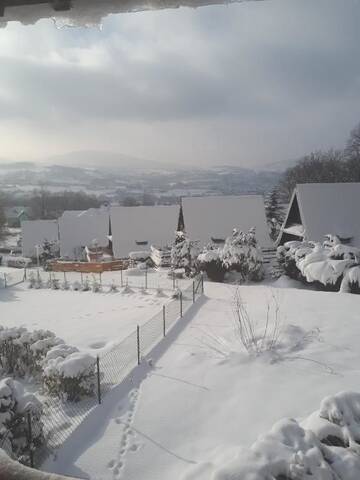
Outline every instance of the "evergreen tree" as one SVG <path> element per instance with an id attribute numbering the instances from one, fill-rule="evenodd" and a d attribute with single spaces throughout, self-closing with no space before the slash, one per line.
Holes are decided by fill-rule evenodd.
<path id="1" fill-rule="evenodd" d="M 266 202 L 266 215 L 268 224 L 270 228 L 270 235 L 273 240 L 277 240 L 276 239 L 280 231 L 281 226 L 283 222 L 284 216 L 284 212 L 282 207 L 279 201 L 279 192 L 275 187 L 270 194 Z"/>
<path id="2" fill-rule="evenodd" d="M 177 232 L 185 232 L 185 225 L 183 211 L 182 202 L 180 202 L 180 207 L 178 221 Z"/>
<path id="3" fill-rule="evenodd" d="M 176 234 L 175 240 L 171 250 L 171 263 L 172 269 L 184 268 L 186 275 L 190 275 L 194 268 L 196 260 L 199 254 L 199 247 L 198 242 L 191 241 L 186 235 L 183 231 L 177 231 Z"/>

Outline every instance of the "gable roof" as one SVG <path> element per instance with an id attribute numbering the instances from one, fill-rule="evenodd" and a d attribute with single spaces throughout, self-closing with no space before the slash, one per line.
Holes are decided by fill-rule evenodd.
<path id="1" fill-rule="evenodd" d="M 21 222 L 22 236 L 22 252 L 23 256 L 28 257 L 32 257 L 36 255 L 36 245 L 41 245 L 45 240 L 52 241 L 58 241 L 59 237 L 58 220 L 34 220 L 32 221 L 25 221 Z"/>
<path id="2" fill-rule="evenodd" d="M 80 247 L 91 246 L 96 239 L 98 247 L 106 247 L 109 242 L 108 236 L 109 232 L 109 213 L 107 209 L 99 208 L 92 208 L 82 211 L 65 211 L 59 219 L 60 249 L 60 255 L 64 257 L 77 258 Z"/>
<path id="3" fill-rule="evenodd" d="M 351 238 L 351 243 L 355 245 L 360 245 L 360 215 L 358 207 L 360 200 L 360 183 L 313 183 L 309 184 L 298 184 L 295 189 L 289 207 L 288 214 L 283 225 L 282 232 L 287 231 L 291 228 L 289 217 L 289 213 L 294 202 L 297 202 L 299 208 L 304 239 L 318 242 L 322 242 L 326 234 L 333 234 L 343 238 Z"/>
<path id="4" fill-rule="evenodd" d="M 247 232 L 250 228 L 255 227 L 257 241 L 261 247 L 268 247 L 272 245 L 269 234 L 266 219 L 263 197 L 259 195 L 241 195 L 239 196 L 218 196 L 196 197 L 188 197 L 182 199 L 186 230 L 187 233 L 192 240 L 199 240 L 202 246 L 211 242 L 212 238 L 219 239 L 224 239 L 230 235 L 234 228 Z"/>
<path id="5" fill-rule="evenodd" d="M 131 251 L 150 250 L 150 245 L 155 245 L 164 246 L 173 242 L 177 225 L 179 210 L 179 205 L 173 205 L 169 206 L 142 206 L 126 207 L 122 206 L 116 207 L 112 207 L 110 212 L 113 248 L 114 257 L 118 258 L 127 257 Z"/>

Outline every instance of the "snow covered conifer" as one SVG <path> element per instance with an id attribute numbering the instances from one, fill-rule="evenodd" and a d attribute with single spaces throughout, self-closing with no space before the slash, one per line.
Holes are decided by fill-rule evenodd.
<path id="1" fill-rule="evenodd" d="M 269 226 L 270 230 L 270 235 L 273 240 L 275 240 L 279 234 L 280 230 L 284 217 L 283 207 L 281 205 L 279 199 L 279 195 L 278 191 L 275 187 L 271 192 L 266 201 L 266 212 L 267 222 Z"/>
<path id="2" fill-rule="evenodd" d="M 197 258 L 199 254 L 199 246 L 198 242 L 191 241 L 186 235 L 184 231 L 177 231 L 176 234 L 174 243 L 171 250 L 171 265 L 173 270 L 181 268 L 184 268 L 186 275 L 190 275 L 195 267 Z"/>
<path id="3" fill-rule="evenodd" d="M 220 257 L 226 270 L 231 271 L 235 271 L 240 273 L 243 281 L 258 281 L 262 280 L 264 275 L 262 254 L 260 248 L 258 247 L 254 227 L 246 233 L 234 229 L 232 236 L 228 237 L 226 240 Z"/>

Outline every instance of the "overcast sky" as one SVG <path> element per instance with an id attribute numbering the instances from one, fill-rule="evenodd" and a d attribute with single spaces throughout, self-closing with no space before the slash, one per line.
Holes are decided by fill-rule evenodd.
<path id="1" fill-rule="evenodd" d="M 31 27 L 12 22 L 0 32 L 0 158 L 7 161 L 45 158 L 50 155 L 79 150 L 104 150 L 173 164 L 182 162 L 204 165 L 216 164 L 259 165 L 296 158 L 314 149 L 342 146 L 350 130 L 360 119 L 360 0 L 270 0 L 229 5 L 113 15 L 105 19 L 102 30 L 78 28 L 56 29 L 51 20 L 43 20 Z"/>

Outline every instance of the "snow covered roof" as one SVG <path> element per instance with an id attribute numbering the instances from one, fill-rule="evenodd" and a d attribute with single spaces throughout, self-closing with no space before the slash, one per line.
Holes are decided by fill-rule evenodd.
<path id="1" fill-rule="evenodd" d="M 24 24 L 35 24 L 39 19 L 46 18 L 52 18 L 58 26 L 68 25 L 75 26 L 91 26 L 100 25 L 103 19 L 110 14 L 145 11 L 148 10 L 172 8 L 178 8 L 181 6 L 196 7 L 220 4 L 224 4 L 235 3 L 242 0 L 133 0 L 125 1 L 113 0 L 67 0 L 48 2 L 45 0 L 17 0 L 15 3 L 10 0 L 5 0 L 5 2 L 0 2 L 0 28 L 10 21 L 18 21 Z"/>
<path id="2" fill-rule="evenodd" d="M 45 240 L 52 241 L 59 239 L 59 235 L 58 220 L 35 220 L 33 221 L 24 221 L 21 223 L 22 235 L 22 252 L 23 256 L 28 257 L 32 257 L 36 255 L 36 245 L 41 245 Z"/>
<path id="3" fill-rule="evenodd" d="M 251 227 L 256 227 L 256 237 L 261 247 L 267 247 L 272 245 L 269 235 L 265 214 L 263 197 L 259 195 L 242 195 L 238 196 L 222 196 L 190 197 L 182 199 L 186 231 L 192 240 L 200 240 L 201 245 L 207 245 L 212 239 L 224 239 L 232 233 L 233 227 L 243 231 L 248 231 Z"/>
<path id="4" fill-rule="evenodd" d="M 313 241 L 322 242 L 327 234 L 337 235 L 341 239 L 349 239 L 353 245 L 360 245 L 360 215 L 358 207 L 360 200 L 360 183 L 313 183 L 309 184 L 298 184 L 295 189 L 292 201 L 289 207 L 289 212 L 293 203 L 297 201 L 300 213 L 301 221 L 304 232 L 304 239 Z M 289 231 L 286 218 L 284 226 L 283 232 Z"/>
<path id="5" fill-rule="evenodd" d="M 176 204 L 171 206 L 148 206 L 126 207 L 112 207 L 110 212 L 114 255 L 117 258 L 127 257 L 130 252 L 144 250 L 144 245 L 150 249 L 151 245 L 159 245 L 163 246 L 169 243 L 173 242 L 177 225 L 179 208 Z"/>
<path id="6" fill-rule="evenodd" d="M 65 211 L 59 219 L 60 245 L 60 255 L 64 257 L 77 258 L 79 255 L 81 247 L 90 246 L 96 243 L 100 247 L 106 247 L 109 242 L 108 236 L 109 234 L 109 214 L 108 210 L 101 208 L 91 208 L 84 211 Z"/>

